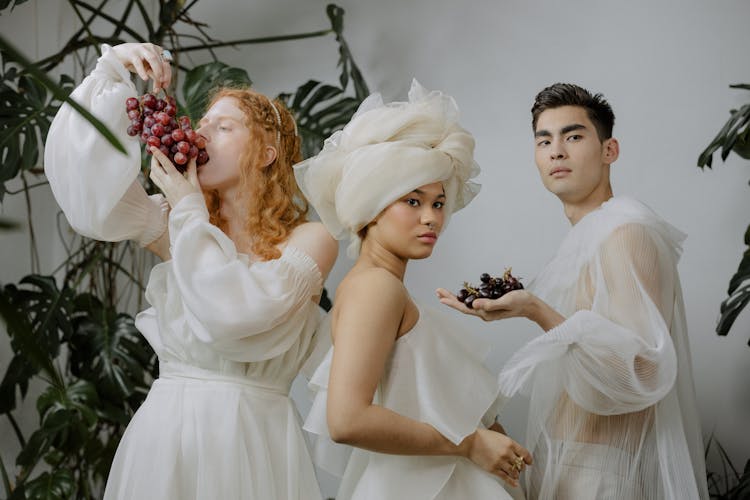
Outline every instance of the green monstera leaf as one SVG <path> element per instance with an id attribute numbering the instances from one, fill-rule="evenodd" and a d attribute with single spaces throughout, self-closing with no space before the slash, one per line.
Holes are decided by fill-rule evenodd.
<path id="1" fill-rule="evenodd" d="M 309 79 L 304 85 L 300 86 L 294 94 L 282 94 L 278 96 L 292 112 L 298 125 L 299 134 L 302 140 L 302 156 L 307 158 L 317 153 L 322 147 L 324 140 L 337 130 L 343 127 L 349 121 L 361 102 L 358 98 L 350 96 L 343 96 L 344 92 L 341 88 Z"/>
<path id="2" fill-rule="evenodd" d="M 212 92 L 223 86 L 250 86 L 252 82 L 247 72 L 243 69 L 229 66 L 221 62 L 212 62 L 195 67 L 186 73 L 183 85 L 183 94 L 185 101 L 182 111 L 194 121 L 200 118 L 205 111 Z"/>
<path id="3" fill-rule="evenodd" d="M 728 297 L 721 303 L 720 310 L 720 318 L 715 331 L 720 335 L 727 335 L 737 317 L 740 313 L 750 301 L 750 248 L 748 248 L 744 253 L 743 257 L 734 276 L 731 278 L 728 289 Z M 745 244 L 750 246 L 750 226 L 748 226 L 745 235 Z"/>
<path id="4" fill-rule="evenodd" d="M 707 167 L 712 168 L 713 154 L 720 149 L 720 155 L 723 162 L 727 157 L 733 151 L 745 159 L 750 159 L 750 102 L 737 109 L 730 110 L 730 117 L 711 142 L 700 155 L 698 159 L 698 166 L 701 168 Z M 736 84 L 729 87 L 734 88 L 750 90 L 750 84 Z"/>
<path id="5" fill-rule="evenodd" d="M 343 21 L 344 9 L 333 4 L 329 4 L 326 11 L 339 46 L 339 56 L 338 65 L 340 69 L 339 86 L 330 85 L 314 80 L 309 80 L 298 88 L 294 93 L 283 93 L 278 96 L 294 114 L 302 141 L 302 156 L 307 158 L 316 154 L 322 148 L 324 140 L 348 123 L 360 104 L 369 94 L 369 89 L 354 59 L 343 34 L 344 25 Z M 355 95 L 345 95 L 350 81 Z"/>
<path id="6" fill-rule="evenodd" d="M 26 498 L 31 498 L 43 500 L 66 500 L 72 498 L 76 490 L 76 484 L 74 476 L 71 471 L 64 469 L 58 469 L 51 472 L 44 472 L 37 477 L 25 484 L 25 488 Z"/>
<path id="7" fill-rule="evenodd" d="M 60 291 L 53 277 L 36 275 L 30 275 L 23 278 L 18 287 L 14 285 L 6 285 L 0 292 L 0 313 L 6 324 L 14 355 L 7 368 L 0 386 L 0 412 L 5 413 L 16 407 L 16 386 L 20 389 L 22 397 L 26 394 L 29 379 L 40 372 L 52 383 L 61 384 L 62 376 L 53 361 L 59 355 L 62 338 L 72 333 L 71 316 L 73 292 L 65 287 Z"/>
<path id="8" fill-rule="evenodd" d="M 33 78 L 25 75 L 17 77 L 15 69 L 3 73 L 0 84 L 0 157 L 3 161 L 0 165 L 0 183 L 14 178 L 22 170 L 28 170 L 41 164 L 40 152 L 42 144 L 46 137 L 53 118 L 60 106 L 60 102 L 49 93 L 46 87 Z M 73 91 L 73 80 L 63 74 L 58 85 L 67 92 Z"/>
<path id="9" fill-rule="evenodd" d="M 120 423 L 127 423 L 133 412 L 140 404 L 149 386 L 151 371 L 156 365 L 156 355 L 135 327 L 134 320 L 130 315 L 118 312 L 112 307 L 107 307 L 94 295 L 86 293 L 76 297 L 73 324 L 74 332 L 68 343 L 70 354 L 69 362 L 71 373 L 94 384 L 102 402 L 120 410 L 119 412 L 108 411 L 105 418 Z M 123 402 L 129 403 L 123 408 Z"/>

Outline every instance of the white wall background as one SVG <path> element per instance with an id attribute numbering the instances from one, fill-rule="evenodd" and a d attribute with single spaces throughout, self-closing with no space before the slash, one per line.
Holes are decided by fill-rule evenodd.
<path id="1" fill-rule="evenodd" d="M 345 36 L 372 90 L 380 90 L 387 100 L 404 99 L 412 76 L 429 88 L 441 89 L 454 96 L 461 107 L 464 126 L 476 135 L 483 190 L 475 202 L 454 217 L 431 260 L 411 263 L 406 282 L 416 299 L 436 304 L 433 291 L 439 286 L 457 289 L 464 280 L 476 281 L 481 272 L 498 273 L 510 265 L 516 274 L 530 279 L 553 253 L 569 226 L 556 199 L 542 188 L 533 163 L 529 108 L 537 91 L 556 81 L 570 81 L 605 94 L 616 112 L 615 136 L 620 140 L 621 154 L 613 169 L 614 191 L 641 199 L 688 235 L 680 267 L 686 302 L 695 381 L 704 435 L 714 433 L 739 468 L 750 456 L 750 392 L 747 388 L 750 371 L 750 312 L 745 310 L 726 339 L 714 334 L 719 305 L 744 249 L 742 236 L 750 220 L 750 164 L 732 155 L 724 165 L 717 159 L 714 171 L 704 172 L 695 167 L 697 157 L 728 117 L 728 111 L 747 102 L 748 92 L 728 89 L 730 83 L 750 82 L 750 29 L 750 2 L 735 0 L 709 2 L 704 0 L 555 1 L 340 0 L 345 10 Z M 247 2 L 213 0 L 201 2 L 192 10 L 194 18 L 209 23 L 212 35 L 223 40 L 316 30 L 328 27 L 324 0 L 283 0 Z M 271 94 L 292 90 L 310 77 L 335 82 L 337 47 L 331 37 L 218 51 L 221 60 L 247 69 L 259 90 Z M 0 18 L 0 31 L 35 59 L 53 52 L 77 24 L 66 5 L 32 0 Z M 495 339 L 489 363 L 498 369 L 514 350 L 541 332 L 521 319 L 487 325 L 466 316 L 464 324 Z M 45 187 L 34 192 L 35 227 L 42 236 L 42 270 L 49 270 L 62 257 L 54 236 L 55 205 Z M 29 271 L 27 234 L 1 234 L 0 282 L 17 280 Z M 523 437 L 526 402 L 520 399 L 509 404 L 505 425 L 514 436 Z M 4 462 L 11 463 L 16 452 L 9 426 L 0 422 Z M 24 202 L 17 196 L 5 198 L 2 215 L 24 219 Z M 331 292 L 351 265 L 342 251 L 340 260 L 326 284 Z M 7 339 L 0 340 L 0 373 L 9 360 Z M 34 424 L 37 413 L 29 404 L 25 425 Z M 327 480 L 324 487 L 332 494 L 335 486 Z"/>

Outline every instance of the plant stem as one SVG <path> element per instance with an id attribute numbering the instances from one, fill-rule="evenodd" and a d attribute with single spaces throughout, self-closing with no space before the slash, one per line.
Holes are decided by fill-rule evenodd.
<path id="1" fill-rule="evenodd" d="M 25 195 L 25 199 L 27 208 L 27 215 L 30 240 L 30 251 L 31 267 L 32 273 L 39 273 L 40 265 L 35 235 L 32 218 L 32 209 L 27 180 L 23 172 L 22 171 L 21 178 L 24 186 L 23 190 Z"/>
<path id="2" fill-rule="evenodd" d="M 26 441 L 17 422 L 10 412 L 6 414 L 13 428 L 20 445 L 23 449 L 26 445 Z"/>
<path id="3" fill-rule="evenodd" d="M 26 186 L 23 188 L 14 191 L 10 190 L 6 190 L 5 194 L 11 195 L 15 195 L 32 189 L 41 186 L 50 184 L 49 183 L 49 181 L 43 181 L 38 183 Z"/>
<path id="4" fill-rule="evenodd" d="M 180 52 L 185 52 L 231 46 L 238 45 L 256 44 L 277 42 L 319 37 L 334 33 L 333 29 L 326 29 L 326 30 L 290 35 L 273 36 L 248 39 L 244 39 L 227 42 L 220 42 L 184 47 L 179 48 Z"/>

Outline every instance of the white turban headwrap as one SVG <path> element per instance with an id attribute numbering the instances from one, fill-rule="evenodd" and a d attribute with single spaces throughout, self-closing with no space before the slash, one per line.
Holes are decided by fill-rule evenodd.
<path id="1" fill-rule="evenodd" d="M 479 168 L 473 158 L 475 142 L 472 135 L 458 124 L 458 108 L 453 98 L 438 91 L 427 91 L 414 79 L 406 102 L 385 103 L 378 92 L 364 100 L 348 124 L 325 141 L 322 152 L 294 166 L 298 184 L 328 230 L 336 239 L 351 238 L 349 255 L 354 258 L 359 252 L 359 239 L 356 233 L 377 217 L 381 211 L 404 195 L 423 185 L 441 181 L 446 195 L 446 224 L 450 214 L 466 206 L 479 191 L 480 185 L 470 180 L 479 174 Z"/>

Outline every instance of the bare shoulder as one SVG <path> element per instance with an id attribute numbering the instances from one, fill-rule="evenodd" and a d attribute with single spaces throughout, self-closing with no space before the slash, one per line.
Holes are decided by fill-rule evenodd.
<path id="1" fill-rule="evenodd" d="M 382 269 L 376 268 L 361 270 L 355 268 L 345 277 L 336 289 L 336 297 L 332 311 L 333 323 L 332 333 L 334 343 L 339 345 L 342 338 L 357 338 L 356 344 L 345 344 L 355 350 L 367 345 L 376 345 L 391 346 L 398 336 L 399 326 L 402 321 L 408 301 L 408 294 L 402 282 L 390 273 Z"/>
<path id="2" fill-rule="evenodd" d="M 324 278 L 328 275 L 336 260 L 338 253 L 338 243 L 330 234 L 322 223 L 318 222 L 306 222 L 296 227 L 293 231 L 287 243 L 301 250 L 315 260 Z"/>
<path id="3" fill-rule="evenodd" d="M 399 319 L 403 316 L 403 312 L 408 301 L 409 295 L 402 281 L 386 270 L 381 268 L 371 268 L 360 270 L 355 268 L 342 280 L 336 290 L 336 302 L 334 307 L 343 310 L 353 311 L 357 315 L 363 315 L 367 317 L 376 317 L 380 315 L 398 315 Z"/>

